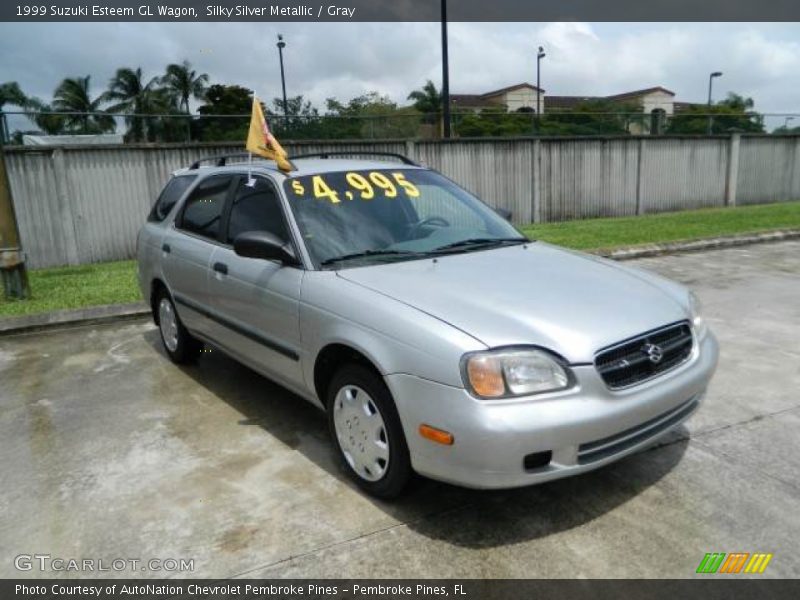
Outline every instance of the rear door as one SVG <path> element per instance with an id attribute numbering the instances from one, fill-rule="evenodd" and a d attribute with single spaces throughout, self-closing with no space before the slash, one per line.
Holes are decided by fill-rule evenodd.
<path id="1" fill-rule="evenodd" d="M 163 239 L 161 249 L 164 274 L 176 305 L 179 316 L 189 330 L 209 336 L 211 330 L 211 304 L 208 286 L 211 256 L 220 241 L 223 211 L 235 179 L 233 175 L 212 175 L 200 182 L 189 195 L 178 213 L 174 227 L 169 228 Z"/>
<path id="2" fill-rule="evenodd" d="M 227 218 L 223 244 L 215 248 L 212 259 L 212 275 L 209 280 L 209 289 L 221 326 L 215 329 L 215 337 L 229 352 L 289 386 L 301 384 L 299 317 L 299 291 L 304 272 L 302 268 L 285 266 L 276 261 L 241 257 L 235 254 L 232 245 L 237 235 L 249 231 L 267 231 L 286 241 L 291 239 L 276 185 L 266 177 L 256 176 L 252 186 L 247 185 L 247 179 L 243 177 L 236 182 Z"/>

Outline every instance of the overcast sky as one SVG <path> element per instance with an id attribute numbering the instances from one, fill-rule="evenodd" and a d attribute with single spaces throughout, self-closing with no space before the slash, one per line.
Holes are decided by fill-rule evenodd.
<path id="1" fill-rule="evenodd" d="M 62 77 L 91 74 L 95 93 L 101 93 L 116 68 L 141 66 L 148 76 L 161 74 L 166 64 L 187 59 L 200 71 L 208 73 L 213 82 L 239 84 L 256 89 L 259 96 L 269 98 L 280 95 L 280 80 L 275 37 L 280 30 L 286 37 L 285 57 L 288 95 L 303 94 L 321 108 L 326 97 L 334 96 L 343 100 L 374 89 L 403 104 L 409 91 L 431 79 L 440 86 L 441 80 L 439 24 L 435 23 L 300 23 L 276 25 L 268 23 L 128 23 L 22 24 L 0 23 L 0 81 L 17 81 L 26 93 L 48 99 Z M 532 23 L 454 23 L 450 24 L 451 93 L 479 93 L 525 81 L 536 83 L 535 47 L 542 44 L 548 52 L 542 67 L 542 87 L 554 95 L 605 95 L 660 85 L 675 92 L 679 101 L 706 101 L 709 71 L 724 71 L 724 76 L 714 82 L 717 100 L 731 90 L 754 99 L 761 112 L 800 112 L 800 24 Z"/>

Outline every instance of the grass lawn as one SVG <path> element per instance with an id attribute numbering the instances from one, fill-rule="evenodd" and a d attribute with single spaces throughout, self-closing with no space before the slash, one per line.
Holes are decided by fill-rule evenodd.
<path id="1" fill-rule="evenodd" d="M 521 229 L 530 237 L 580 250 L 609 249 L 622 246 L 703 238 L 776 229 L 800 228 L 800 202 L 719 209 L 708 209 L 634 217 L 594 219 L 526 226 Z M 140 300 L 134 260 L 70 267 L 36 270 L 29 273 L 33 299 L 26 301 L 11 301 L 0 298 L 0 318 L 57 310 L 97 305 L 135 302 Z"/>
<path id="2" fill-rule="evenodd" d="M 136 264 L 133 260 L 77 266 L 35 270 L 28 272 L 33 298 L 24 301 L 4 299 L 0 294 L 0 318 L 66 309 L 98 305 L 136 302 L 141 299 L 136 278 Z"/>
<path id="3" fill-rule="evenodd" d="M 635 217 L 591 219 L 526 226 L 522 228 L 525 234 L 532 238 L 581 250 L 609 249 L 622 246 L 696 239 L 777 229 L 800 228 L 800 202 L 785 202 L 773 204 L 714 209 L 706 209 L 648 215 Z"/>

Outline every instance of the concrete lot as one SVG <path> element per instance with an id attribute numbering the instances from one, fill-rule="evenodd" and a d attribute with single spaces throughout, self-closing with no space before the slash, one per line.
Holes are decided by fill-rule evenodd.
<path id="1" fill-rule="evenodd" d="M 689 423 L 657 447 L 590 474 L 537 487 L 505 492 L 476 492 L 420 480 L 409 495 L 392 505 L 367 498 L 346 482 L 332 461 L 323 414 L 212 349 L 195 368 L 180 369 L 162 354 L 156 329 L 147 321 L 0 338 L 0 577 L 41 576 L 38 572 L 18 573 L 12 564 L 15 555 L 41 553 L 64 558 L 194 558 L 196 577 L 691 577 L 705 552 L 774 552 L 765 577 L 797 577 L 800 570 L 800 241 L 643 260 L 636 264 L 692 285 L 705 303 L 706 315 L 721 342 L 722 361 L 705 403 Z M 160 576 L 164 573 L 125 572 L 119 576 Z"/>

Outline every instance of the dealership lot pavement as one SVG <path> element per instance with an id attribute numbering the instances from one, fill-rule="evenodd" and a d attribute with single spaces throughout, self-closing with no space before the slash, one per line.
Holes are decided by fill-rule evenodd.
<path id="1" fill-rule="evenodd" d="M 332 459 L 322 413 L 211 348 L 194 368 L 176 368 L 163 355 L 154 325 L 140 321 L 0 338 L 0 577 L 44 576 L 35 570 L 19 573 L 13 558 L 24 553 L 83 559 L 193 559 L 195 577 L 691 577 L 705 552 L 771 552 L 775 555 L 764 576 L 797 577 L 800 570 L 800 242 L 783 242 L 638 261 L 634 263 L 691 285 L 704 302 L 706 315 L 721 344 L 720 367 L 703 406 L 688 424 L 658 446 L 589 475 L 525 489 L 499 492 L 470 491 L 428 481 L 417 482 L 411 493 L 392 505 L 367 498 L 347 483 Z M 182 574 L 146 571 L 125 571 L 109 575 L 147 577 Z M 79 573 L 49 572 L 45 576 L 76 577 Z"/>

